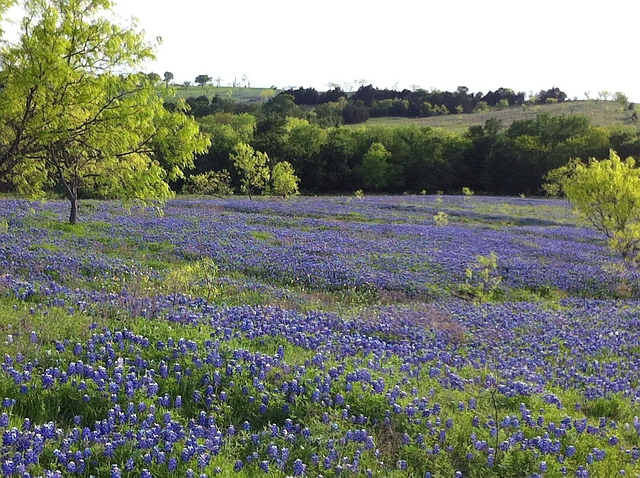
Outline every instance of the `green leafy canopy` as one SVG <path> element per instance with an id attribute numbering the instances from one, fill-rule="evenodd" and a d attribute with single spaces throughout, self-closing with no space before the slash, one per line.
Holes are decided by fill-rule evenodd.
<path id="1" fill-rule="evenodd" d="M 551 172 L 547 178 L 555 182 L 574 206 L 594 227 L 608 238 L 610 247 L 621 255 L 626 262 L 638 263 L 640 248 L 640 170 L 635 167 L 635 161 L 631 158 L 623 160 L 611 149 L 609 159 L 599 161 L 593 158 L 586 165 L 578 160 L 571 160 L 568 165 Z"/>
<path id="2" fill-rule="evenodd" d="M 53 185 L 61 186 L 71 203 L 70 222 L 74 223 L 79 188 L 91 189 L 98 196 L 140 201 L 165 200 L 173 195 L 166 181 L 181 177 L 183 169 L 192 167 L 194 153 L 205 151 L 209 139 L 200 133 L 196 122 L 184 115 L 184 110 L 167 112 L 148 75 L 134 72 L 144 60 L 154 59 L 154 50 L 135 29 L 135 24 L 124 27 L 111 22 L 107 17 L 113 3 L 107 0 L 29 0 L 24 3 L 25 14 L 19 40 L 4 47 L 1 53 L 0 130 L 0 176 L 14 184 L 19 192 L 33 196 L 43 196 Z"/>

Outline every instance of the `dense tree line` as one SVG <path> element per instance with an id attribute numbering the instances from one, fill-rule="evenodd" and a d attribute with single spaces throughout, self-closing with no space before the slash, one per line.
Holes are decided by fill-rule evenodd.
<path id="1" fill-rule="evenodd" d="M 196 174 L 211 171 L 229 171 L 232 186 L 238 189 L 241 181 L 231 159 L 238 144 L 246 144 L 268 156 L 271 167 L 285 161 L 292 165 L 300 181 L 300 190 L 309 193 L 351 193 L 359 188 L 369 192 L 412 193 L 458 192 L 464 187 L 491 194 L 540 194 L 544 174 L 567 163 L 570 158 L 606 157 L 611 147 L 624 157 L 631 156 L 640 157 L 640 137 L 635 126 L 595 127 L 586 116 L 569 115 L 551 116 L 543 113 L 534 119 L 516 120 L 507 127 L 498 119 L 490 119 L 482 126 L 474 126 L 462 135 L 435 128 L 413 126 L 368 128 L 343 126 L 339 119 L 350 106 L 353 114 L 368 114 L 367 101 L 372 105 L 383 100 L 364 97 L 369 88 L 363 87 L 354 101 L 343 96 L 313 108 L 306 104 L 297 104 L 294 94 L 279 94 L 260 107 L 234 104 L 225 100 L 198 98 L 189 101 L 203 131 L 210 135 L 212 145 L 207 152 L 196 159 Z M 549 95 L 560 95 L 560 91 L 547 90 Z M 496 97 L 509 94 L 505 90 Z"/>
<path id="2" fill-rule="evenodd" d="M 452 92 L 433 89 L 429 91 L 421 89 L 400 91 L 389 89 L 379 89 L 367 84 L 352 94 L 348 94 L 337 87 L 325 92 L 319 92 L 313 88 L 288 89 L 274 97 L 262 107 L 259 103 L 242 103 L 218 96 L 210 100 L 204 95 L 187 99 L 193 115 L 199 117 L 219 112 L 250 113 L 258 116 L 262 114 L 269 115 L 274 108 L 281 108 L 286 103 L 299 107 L 303 111 L 313 111 L 319 123 L 329 126 L 341 124 L 356 124 L 364 122 L 371 117 L 427 117 L 441 115 L 481 112 L 496 106 L 504 107 L 522 105 L 525 101 L 526 94 L 507 88 L 499 88 L 495 91 L 470 93 L 467 87 L 461 86 Z M 566 101 L 567 95 L 555 86 L 547 90 L 543 90 L 527 99 L 532 104 Z"/>
<path id="3" fill-rule="evenodd" d="M 526 95 L 524 92 L 516 92 L 509 88 L 499 88 L 486 94 L 469 92 L 468 88 L 461 86 L 454 92 L 433 89 L 429 91 L 418 88 L 413 90 L 405 89 L 401 91 L 390 89 L 379 89 L 370 85 L 362 86 L 350 96 L 338 87 L 320 94 L 313 88 L 305 88 L 289 89 L 281 94 L 291 95 L 295 104 L 301 106 L 316 106 L 339 101 L 344 97 L 350 107 L 343 115 L 344 123 L 351 124 L 365 121 L 371 116 L 426 117 L 447 114 L 470 113 L 494 106 L 511 106 L 524 104 Z M 558 88 L 554 87 L 547 90 L 542 90 L 528 100 L 533 103 L 564 102 L 568 96 Z M 366 108 L 366 114 L 354 114 L 353 109 Z"/>

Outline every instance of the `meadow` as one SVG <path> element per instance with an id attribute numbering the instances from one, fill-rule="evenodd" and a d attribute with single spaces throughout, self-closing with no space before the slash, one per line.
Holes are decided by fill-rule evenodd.
<path id="1" fill-rule="evenodd" d="M 536 116 L 541 114 L 558 115 L 585 115 L 593 126 L 607 126 L 633 123 L 630 119 L 632 111 L 613 101 L 591 100 L 576 100 L 550 104 L 513 106 L 502 108 L 496 107 L 482 113 L 458 114 L 420 118 L 389 117 L 371 118 L 363 124 L 367 126 L 385 126 L 390 127 L 416 124 L 421 127 L 441 128 L 458 133 L 465 133 L 471 126 L 483 126 L 488 119 L 495 118 L 503 121 L 504 125 L 509 126 L 513 121 L 530 119 L 535 120 Z"/>
<path id="2" fill-rule="evenodd" d="M 370 196 L 247 200 L 182 198 L 169 202 L 160 215 L 107 201 L 82 201 L 77 226 L 66 225 L 67 203 L 2 199 L 0 213 L 0 435 L 0 470 L 5 477 L 215 477 L 350 477 L 603 477 L 640 475 L 640 302 L 639 273 L 624 266 L 599 234 L 578 220 L 565 200 L 442 196 Z"/>

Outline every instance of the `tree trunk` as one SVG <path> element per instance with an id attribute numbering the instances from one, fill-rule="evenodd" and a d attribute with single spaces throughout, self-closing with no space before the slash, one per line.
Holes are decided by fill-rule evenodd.
<path id="1" fill-rule="evenodd" d="M 74 226 L 77 222 L 78 200 L 78 185 L 76 180 L 74 179 L 71 183 L 67 189 L 68 195 L 70 202 L 70 210 L 69 223 Z"/>
<path id="2" fill-rule="evenodd" d="M 77 200 L 77 196 L 70 199 L 71 206 L 70 209 L 69 223 L 74 226 L 77 222 L 77 213 L 78 207 Z"/>

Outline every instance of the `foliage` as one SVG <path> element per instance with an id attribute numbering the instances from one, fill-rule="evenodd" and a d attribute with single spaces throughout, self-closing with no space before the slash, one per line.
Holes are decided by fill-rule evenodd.
<path id="1" fill-rule="evenodd" d="M 549 103 L 548 99 L 549 100 L 553 100 L 556 102 L 563 102 L 567 100 L 567 95 L 561 90 L 557 87 L 553 87 L 547 90 L 541 90 L 536 96 L 536 103 Z"/>
<path id="2" fill-rule="evenodd" d="M 217 291 L 216 286 L 219 274 L 219 268 L 212 258 L 206 257 L 195 262 L 172 268 L 166 275 L 160 288 L 169 294 L 175 295 L 187 293 L 188 294 L 205 296 L 206 300 L 211 300 L 215 295 Z"/>
<path id="3" fill-rule="evenodd" d="M 371 145 L 363 157 L 362 163 L 356 170 L 362 179 L 363 186 L 370 190 L 379 190 L 385 188 L 388 183 L 390 167 L 388 161 L 392 154 L 387 150 L 383 144 L 374 141 Z"/>
<path id="4" fill-rule="evenodd" d="M 462 295 L 466 295 L 471 298 L 474 302 L 483 302 L 494 299 L 499 290 L 499 287 L 503 279 L 498 270 L 498 256 L 494 251 L 489 255 L 480 255 L 476 257 L 476 262 L 469 265 L 465 272 L 465 283 L 460 286 L 458 290 Z"/>
<path id="5" fill-rule="evenodd" d="M 195 81 L 200 87 L 204 87 L 204 86 L 212 81 L 212 79 L 209 75 L 203 74 L 199 74 L 201 75 L 196 76 Z"/>
<path id="6" fill-rule="evenodd" d="M 233 189 L 230 184 L 231 180 L 230 173 L 226 170 L 221 171 L 210 171 L 203 173 L 189 176 L 186 180 L 183 189 L 187 193 L 199 195 L 228 196 L 233 194 Z"/>
<path id="7" fill-rule="evenodd" d="M 434 221 L 437 226 L 445 226 L 449 223 L 449 218 L 448 214 L 442 211 L 439 211 L 436 215 L 432 216 Z"/>
<path id="8" fill-rule="evenodd" d="M 203 151 L 209 141 L 199 134 L 197 124 L 180 111 L 168 112 L 146 74 L 126 73 L 145 60 L 153 58 L 153 50 L 132 27 L 120 27 L 105 19 L 112 5 L 109 0 L 43 1 L 25 3 L 26 13 L 19 42 L 5 47 L 2 53 L 2 82 L 5 86 L 0 93 L 0 130 L 4 131 L 0 149 L 2 174 L 22 193 L 41 198 L 50 187 L 60 186 L 71 203 L 70 223 L 76 223 L 79 190 L 84 188 L 101 197 L 118 197 L 128 201 L 165 200 L 173 196 L 166 181 L 181 177 L 183 169 L 193 166 L 193 153 Z"/>
<path id="9" fill-rule="evenodd" d="M 163 75 L 163 79 L 165 83 L 165 87 L 169 88 L 168 87 L 170 82 L 174 79 L 174 75 L 173 73 L 169 71 L 165 71 Z"/>
<path id="10" fill-rule="evenodd" d="M 249 198 L 258 191 L 266 188 L 268 184 L 270 177 L 269 158 L 266 153 L 256 151 L 249 145 L 245 143 L 238 143 L 235 147 L 231 158 L 235 167 L 241 175 L 241 190 L 248 195 Z"/>
<path id="11" fill-rule="evenodd" d="M 248 88 L 215 88 L 216 95 L 211 98 L 208 89 L 178 90 L 178 94 L 192 95 L 188 100 L 193 115 L 211 131 L 213 146 L 196 160 L 196 173 L 233 168 L 231 156 L 235 144 L 243 142 L 268 155 L 274 162 L 286 161 L 292 164 L 300 181 L 300 189 L 310 193 L 342 193 L 360 189 L 391 193 L 424 191 L 429 194 L 441 190 L 451 193 L 465 186 L 484 194 L 536 196 L 542 192 L 543 175 L 566 164 L 571 157 L 603 157 L 611 147 L 624 156 L 640 157 L 640 138 L 636 127 L 607 126 L 617 122 L 630 122 L 632 112 L 609 111 L 607 118 L 602 115 L 612 106 L 591 101 L 566 101 L 551 105 L 519 104 L 519 94 L 505 87 L 480 96 L 461 86 L 455 92 L 427 91 L 416 88 L 411 91 L 378 90 L 365 85 L 356 99 L 338 94 L 328 100 L 312 88 L 297 88 L 278 95 L 268 102 L 260 98 L 258 89 L 252 93 Z M 386 161 L 385 186 L 373 187 L 363 159 L 375 142 L 381 144 L 390 154 Z M 365 114 L 406 108 L 407 120 L 392 116 L 378 122 L 376 117 L 364 127 L 340 127 L 346 117 L 360 107 Z M 237 139 L 235 126 L 228 122 L 228 116 L 253 118 L 253 130 Z M 418 100 L 425 94 L 433 96 L 427 115 L 439 115 L 464 109 L 465 114 L 443 121 L 424 117 L 426 106 Z M 490 114 L 470 114 L 478 101 L 486 103 Z M 231 179 L 235 188 L 240 186 L 238 176 L 234 173 Z M 232 94 L 239 99 L 235 102 L 227 96 Z M 376 168 L 371 173 L 380 176 Z"/>
<path id="12" fill-rule="evenodd" d="M 157 86 L 161 81 L 163 81 L 159 74 L 158 74 L 154 72 L 151 72 L 146 75 L 148 80 L 153 86 Z"/>
<path id="13" fill-rule="evenodd" d="M 543 189 L 548 196 L 555 197 L 560 197 L 564 195 L 563 185 L 574 173 L 578 164 L 582 164 L 580 158 L 572 158 L 567 164 L 563 166 L 550 171 L 544 176 L 545 182 L 542 186 Z"/>
<path id="14" fill-rule="evenodd" d="M 588 165 L 576 160 L 565 167 L 552 172 L 551 179 L 559 183 L 562 191 L 578 211 L 599 231 L 607 237 L 611 249 L 619 253 L 626 262 L 637 263 L 640 257 L 640 171 L 635 166 L 635 161 L 631 158 L 623 161 L 612 149 L 608 159 L 602 160 L 590 159 Z"/>
<path id="15" fill-rule="evenodd" d="M 299 178 L 295 175 L 295 171 L 293 167 L 289 162 L 284 161 L 276 164 L 271 173 L 271 190 L 273 194 L 285 197 L 298 194 L 298 188 Z"/>

